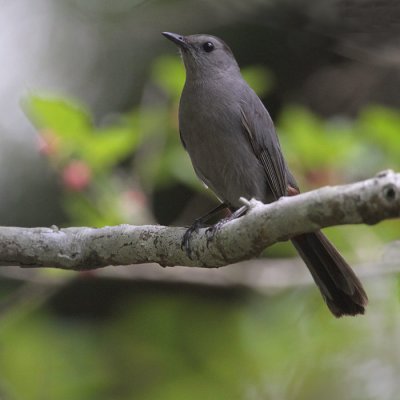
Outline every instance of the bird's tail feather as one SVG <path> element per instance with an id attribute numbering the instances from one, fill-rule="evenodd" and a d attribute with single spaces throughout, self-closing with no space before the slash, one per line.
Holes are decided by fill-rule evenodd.
<path id="1" fill-rule="evenodd" d="M 336 317 L 340 317 L 344 315 L 351 315 L 364 314 L 368 299 L 361 283 L 345 260 L 321 231 L 299 235 L 292 239 L 292 242 L 309 269 L 327 304 L 330 310 Z"/>

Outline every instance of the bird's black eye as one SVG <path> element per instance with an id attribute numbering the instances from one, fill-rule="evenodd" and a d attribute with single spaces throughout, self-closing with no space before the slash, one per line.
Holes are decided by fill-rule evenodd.
<path id="1" fill-rule="evenodd" d="M 214 50 L 214 44 L 211 42 L 205 42 L 202 47 L 203 47 L 204 51 L 208 52 L 212 52 L 210 51 Z"/>

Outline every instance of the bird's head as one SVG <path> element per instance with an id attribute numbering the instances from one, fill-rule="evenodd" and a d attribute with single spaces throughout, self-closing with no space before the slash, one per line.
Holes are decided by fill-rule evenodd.
<path id="1" fill-rule="evenodd" d="M 188 77 L 202 79 L 220 75 L 228 71 L 239 71 L 239 68 L 231 50 L 224 41 L 214 36 L 204 34 L 200 34 L 185 36 L 174 33 L 166 32 L 162 34 L 177 45 L 181 53 Z"/>

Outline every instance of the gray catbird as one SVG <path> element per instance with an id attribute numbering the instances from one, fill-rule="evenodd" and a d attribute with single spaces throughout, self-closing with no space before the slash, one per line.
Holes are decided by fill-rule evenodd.
<path id="1" fill-rule="evenodd" d="M 282 153 L 272 120 L 262 102 L 241 76 L 239 67 L 229 47 L 219 38 L 207 34 L 184 36 L 175 33 L 163 32 L 164 36 L 172 41 L 179 47 L 186 70 L 186 80 L 180 101 L 179 114 L 179 124 L 182 143 L 189 154 L 196 174 L 216 195 L 222 203 L 218 208 L 226 207 L 233 212 L 241 208 L 240 197 L 257 199 L 265 203 L 274 202 L 282 196 L 299 194 L 299 190 L 295 180 L 288 168 Z M 363 314 L 367 301 L 367 296 L 360 282 L 348 264 L 321 231 L 313 233 L 303 234 L 290 239 L 308 267 L 331 312 L 336 316 Z M 191 227 L 185 239 L 194 231 Z"/>

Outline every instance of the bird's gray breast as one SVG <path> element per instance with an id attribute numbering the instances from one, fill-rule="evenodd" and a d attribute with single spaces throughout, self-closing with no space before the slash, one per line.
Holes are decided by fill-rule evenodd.
<path id="1" fill-rule="evenodd" d="M 234 207 L 240 207 L 239 197 L 254 198 L 264 201 L 267 189 L 264 170 L 252 149 L 247 137 L 243 132 L 240 109 L 240 87 L 235 88 L 232 82 L 215 81 L 196 85 L 186 84 L 180 101 L 179 122 L 182 139 L 189 154 L 196 173 L 203 182 L 212 189 L 219 199 Z"/>

